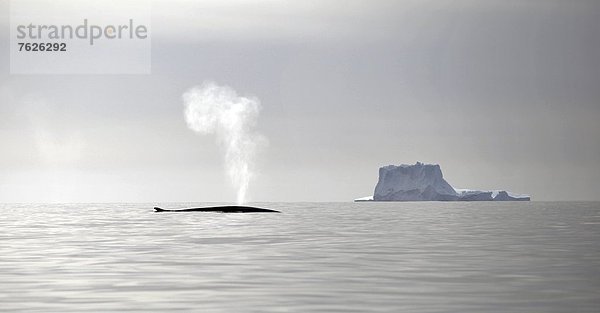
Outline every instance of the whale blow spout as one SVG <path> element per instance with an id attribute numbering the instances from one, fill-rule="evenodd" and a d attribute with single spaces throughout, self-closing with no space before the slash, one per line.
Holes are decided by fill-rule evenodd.
<path id="1" fill-rule="evenodd" d="M 158 207 L 154 207 L 155 212 L 206 212 L 229 213 L 281 213 L 281 212 L 274 210 L 253 207 L 247 206 L 218 206 L 216 207 L 192 208 L 175 210 L 167 209 L 163 209 Z"/>

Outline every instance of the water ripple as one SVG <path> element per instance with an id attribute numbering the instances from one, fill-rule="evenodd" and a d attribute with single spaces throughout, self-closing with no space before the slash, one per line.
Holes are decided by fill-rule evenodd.
<path id="1" fill-rule="evenodd" d="M 256 204 L 283 211 L 279 214 L 152 213 L 153 204 L 96 204 L 0 205 L 0 306 L 3 311 L 18 312 L 181 311 L 227 312 L 597 312 L 600 305 L 600 203 L 553 203 L 532 202 L 528 203 L 280 203 Z M 165 207 L 198 206 L 203 204 L 161 204 Z"/>

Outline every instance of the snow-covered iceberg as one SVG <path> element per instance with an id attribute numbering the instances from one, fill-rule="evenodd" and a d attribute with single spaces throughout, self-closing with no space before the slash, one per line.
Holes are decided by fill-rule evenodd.
<path id="1" fill-rule="evenodd" d="M 365 197 L 354 200 L 358 201 L 470 201 L 529 201 L 531 196 L 518 194 L 502 190 L 484 190 L 458 189 L 454 188 L 444 179 L 440 166 L 436 164 L 425 164 L 418 162 L 413 165 L 402 165 L 398 166 L 392 165 L 384 166 L 379 169 L 379 179 L 372 197 Z"/>

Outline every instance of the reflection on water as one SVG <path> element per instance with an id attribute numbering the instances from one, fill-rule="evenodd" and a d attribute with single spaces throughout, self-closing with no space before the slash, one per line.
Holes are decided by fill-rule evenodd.
<path id="1" fill-rule="evenodd" d="M 273 312 L 573 312 L 598 312 L 600 305 L 600 203 L 529 203 L 269 203 L 261 206 L 281 210 L 283 214 L 153 213 L 153 204 L 0 205 L 0 306 L 2 311 L 43 312 L 132 311 Z M 192 204 L 160 204 L 174 208 Z"/>

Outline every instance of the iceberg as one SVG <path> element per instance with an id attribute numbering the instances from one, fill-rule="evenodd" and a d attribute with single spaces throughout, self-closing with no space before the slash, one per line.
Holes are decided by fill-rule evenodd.
<path id="1" fill-rule="evenodd" d="M 365 196 L 367 197 L 363 197 L 355 199 L 354 198 L 354 202 L 358 202 L 373 201 L 373 196 Z"/>
<path id="2" fill-rule="evenodd" d="M 530 201 L 530 195 L 518 194 L 503 190 L 481 190 L 463 189 L 453 188 L 444 178 L 439 164 L 424 164 L 418 161 L 415 165 L 408 165 L 405 164 L 397 166 L 393 165 L 384 166 L 379 169 L 379 178 L 373 196 L 369 196 L 361 198 L 355 199 L 356 202 L 369 201 Z"/>

